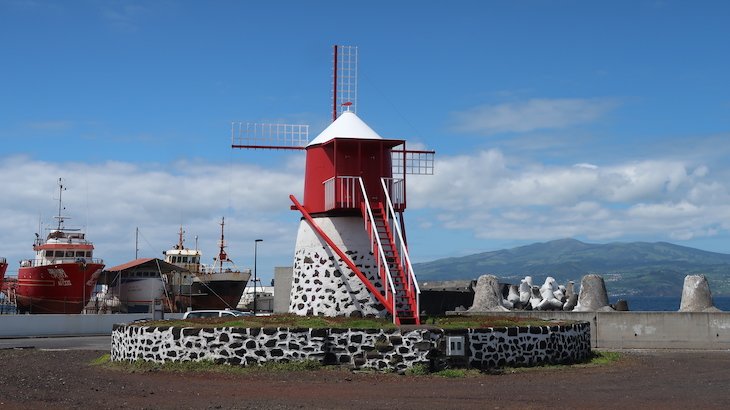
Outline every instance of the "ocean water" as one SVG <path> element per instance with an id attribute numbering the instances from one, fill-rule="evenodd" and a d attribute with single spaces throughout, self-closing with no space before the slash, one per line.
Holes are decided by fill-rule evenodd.
<path id="1" fill-rule="evenodd" d="M 659 297 L 637 296 L 623 296 L 619 297 L 609 297 L 609 302 L 614 304 L 617 300 L 622 299 L 627 300 L 629 309 L 631 311 L 678 311 L 680 306 L 681 297 Z M 715 296 L 713 299 L 714 305 L 720 310 L 730 312 L 730 296 Z"/>

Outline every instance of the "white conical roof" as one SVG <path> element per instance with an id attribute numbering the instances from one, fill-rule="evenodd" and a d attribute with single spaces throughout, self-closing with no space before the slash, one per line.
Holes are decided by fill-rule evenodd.
<path id="1" fill-rule="evenodd" d="M 306 146 L 311 146 L 325 143 L 335 138 L 368 139 L 383 139 L 354 113 L 348 111 L 343 113 Z"/>

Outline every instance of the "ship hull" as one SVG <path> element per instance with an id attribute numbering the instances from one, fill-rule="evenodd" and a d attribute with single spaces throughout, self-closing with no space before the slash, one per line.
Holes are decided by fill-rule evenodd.
<path id="1" fill-rule="evenodd" d="M 19 313 L 47 314 L 79 314 L 91 298 L 97 279 L 103 268 L 104 264 L 92 263 L 87 264 L 79 263 L 62 263 L 57 264 L 27 267 L 20 267 L 18 271 L 18 281 L 16 289 L 17 299 L 17 305 Z"/>
<path id="2" fill-rule="evenodd" d="M 237 280 L 212 280 L 195 282 L 191 288 L 190 292 L 183 292 L 175 295 L 175 304 L 178 311 L 182 312 L 189 309 L 196 310 L 215 309 L 217 310 L 229 308 L 236 309 L 248 281 L 249 275 Z"/>
<path id="3" fill-rule="evenodd" d="M 110 287 L 109 293 L 113 295 L 118 295 L 118 299 L 120 303 L 118 310 L 128 313 L 147 313 L 151 312 L 154 301 L 162 299 L 164 295 L 164 281 L 160 278 L 127 278 L 123 277 L 119 286 L 114 286 Z"/>
<path id="4" fill-rule="evenodd" d="M 2 290 L 3 285 L 4 281 L 4 277 L 7 269 L 7 263 L 0 263 L 0 290 Z"/>

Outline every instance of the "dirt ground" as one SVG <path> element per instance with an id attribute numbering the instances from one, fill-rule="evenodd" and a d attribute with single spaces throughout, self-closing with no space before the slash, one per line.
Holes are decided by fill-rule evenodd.
<path id="1" fill-rule="evenodd" d="M 106 352 L 77 350 L 55 351 L 30 349 L 18 350 L 0 350 L 0 409 L 69 408 L 193 408 L 247 408 L 270 409 L 309 408 L 382 408 L 437 409 L 472 408 L 476 409 L 529 408 L 726 408 L 730 402 L 730 351 L 641 351 L 623 352 L 622 360 L 606 366 L 574 366 L 566 368 L 542 368 L 519 373 L 487 374 L 455 379 L 432 376 L 401 376 L 393 374 L 356 373 L 344 370 L 325 370 L 284 373 L 263 372 L 250 375 L 207 373 L 180 374 L 161 372 L 126 373 L 89 364 Z"/>

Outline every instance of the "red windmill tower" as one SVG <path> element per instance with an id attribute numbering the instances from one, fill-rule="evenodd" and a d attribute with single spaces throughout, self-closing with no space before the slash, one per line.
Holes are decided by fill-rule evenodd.
<path id="1" fill-rule="evenodd" d="M 289 312 L 303 315 L 391 315 L 396 324 L 419 324 L 419 290 L 408 252 L 402 214 L 406 207 L 406 174 L 433 174 L 434 151 L 407 150 L 405 140 L 382 138 L 354 113 L 357 86 L 357 47 L 334 46 L 333 122 L 313 140 L 307 143 L 308 126 L 279 124 L 234 124 L 232 148 L 306 149 L 306 165 L 303 204 L 291 194 L 292 208 L 302 214 L 295 250 Z"/>

